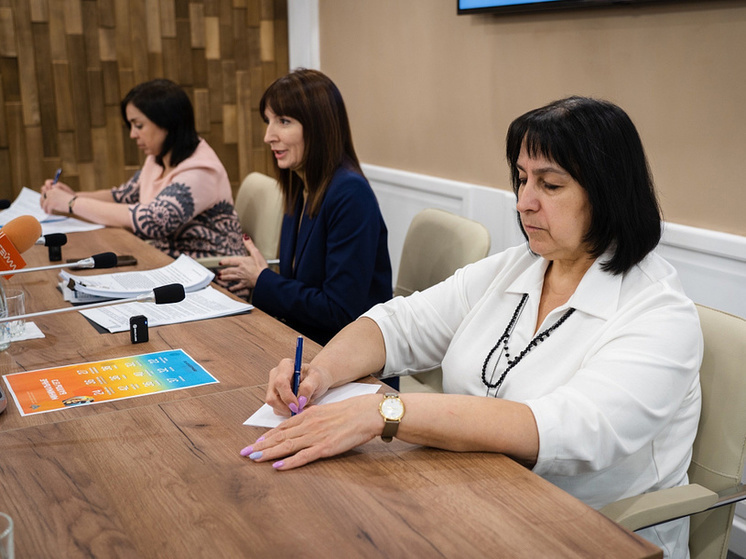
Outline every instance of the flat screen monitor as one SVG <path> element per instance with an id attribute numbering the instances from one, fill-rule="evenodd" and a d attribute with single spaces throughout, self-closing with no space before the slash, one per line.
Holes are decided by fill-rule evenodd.
<path id="1" fill-rule="evenodd" d="M 526 13 L 544 11 L 556 11 L 564 9 L 573 9 L 620 5 L 649 4 L 657 4 L 678 2 L 679 4 L 689 0 L 457 0 L 457 8 L 460 15 L 479 13 L 507 14 L 514 13 Z"/>

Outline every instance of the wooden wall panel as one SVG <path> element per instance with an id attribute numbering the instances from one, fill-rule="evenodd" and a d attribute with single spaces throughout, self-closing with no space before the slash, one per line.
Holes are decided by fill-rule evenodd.
<path id="1" fill-rule="evenodd" d="M 8 148 L 8 138 L 5 114 L 4 108 L 5 106 L 5 94 L 3 88 L 3 78 L 0 74 L 0 151 L 4 148 Z"/>
<path id="2" fill-rule="evenodd" d="M 118 103 L 130 88 L 142 81 L 163 76 L 181 84 L 193 100 L 200 134 L 213 146 L 225 165 L 235 190 L 249 171 L 271 172 L 271 156 L 263 144 L 264 124 L 258 112 L 258 102 L 266 86 L 288 71 L 287 14 L 285 0 L 0 0 L 0 198 L 14 198 L 24 185 L 35 189 L 59 167 L 63 169 L 62 181 L 79 190 L 91 190 L 116 186 L 129 178 L 143 160 L 122 122 Z"/>
<path id="3" fill-rule="evenodd" d="M 13 13 L 10 7 L 0 7 L 0 56 L 7 57 L 13 57 L 17 56 L 15 32 L 13 18 Z"/>

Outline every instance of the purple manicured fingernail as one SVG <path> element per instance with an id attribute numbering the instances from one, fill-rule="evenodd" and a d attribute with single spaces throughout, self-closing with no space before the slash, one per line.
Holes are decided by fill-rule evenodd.
<path id="1" fill-rule="evenodd" d="M 272 464 L 273 468 L 277 469 L 278 468 L 282 468 L 280 467 L 284 466 L 284 462 L 282 461 L 278 461 Z"/>
<path id="2" fill-rule="evenodd" d="M 299 403 L 299 411 L 302 411 L 304 408 L 307 402 L 307 398 L 304 396 L 302 396 L 298 399 Z"/>
<path id="3" fill-rule="evenodd" d="M 255 441 L 256 443 L 261 442 L 265 440 L 265 437 L 263 436 L 261 436 Z"/>
<path id="4" fill-rule="evenodd" d="M 249 458 L 253 460 L 256 460 L 262 457 L 262 451 L 257 451 L 250 454 L 249 453 Z"/>
<path id="5" fill-rule="evenodd" d="M 253 452 L 253 448 L 252 446 L 248 446 L 246 447 L 240 451 L 240 455 L 242 456 L 246 456 L 252 453 Z"/>
<path id="6" fill-rule="evenodd" d="M 288 405 L 288 407 L 291 411 L 292 413 L 297 414 L 299 410 L 297 405 L 294 403 L 292 403 Z"/>

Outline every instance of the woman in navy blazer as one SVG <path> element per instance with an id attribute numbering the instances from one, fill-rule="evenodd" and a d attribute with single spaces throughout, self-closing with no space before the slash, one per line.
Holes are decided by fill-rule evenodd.
<path id="1" fill-rule="evenodd" d="M 315 70 L 299 69 L 275 81 L 262 96 L 259 109 L 267 125 L 264 141 L 272 148 L 278 178 L 284 198 L 284 215 L 281 233 L 279 274 L 268 268 L 266 261 L 248 238 L 244 242 L 249 253 L 247 257 L 223 258 L 220 279 L 234 283 L 232 290 L 253 289 L 252 303 L 318 343 L 324 344 L 346 325 L 377 303 L 389 300 L 392 294 L 392 276 L 387 244 L 387 229 L 374 194 L 363 174 L 353 146 L 347 113 L 339 90 L 327 76 Z"/>

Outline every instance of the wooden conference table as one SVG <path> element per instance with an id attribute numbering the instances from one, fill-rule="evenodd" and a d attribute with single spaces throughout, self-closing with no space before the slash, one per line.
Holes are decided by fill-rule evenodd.
<path id="1" fill-rule="evenodd" d="M 287 472 L 275 472 L 269 463 L 255 464 L 238 454 L 265 430 L 241 424 L 262 404 L 267 373 L 282 357 L 293 355 L 296 332 L 258 310 L 238 316 L 152 328 L 149 342 L 131 346 L 128 333 L 100 334 L 77 312 L 34 318 L 46 338 L 13 343 L 0 357 L 2 374 L 177 348 L 182 348 L 221 382 L 217 384 L 22 417 L 12 401 L 0 419 L 0 509 L 15 519 L 16 558 L 67 557 L 126 558 L 343 557 L 661 557 L 661 551 L 504 456 L 484 453 L 451 453 L 395 441 L 389 444 L 376 440 L 341 456 Z M 107 250 L 136 255 L 138 266 L 108 271 L 156 268 L 171 260 L 124 230 L 107 229 L 90 233 L 72 233 L 62 255 L 66 258 L 82 258 Z M 6 286 L 22 286 L 27 293 L 27 312 L 66 306 L 56 288 L 56 270 L 14 276 Z M 29 266 L 48 265 L 47 248 L 35 246 L 24 254 Z M 308 342 L 305 357 L 311 358 L 319 348 Z"/>

